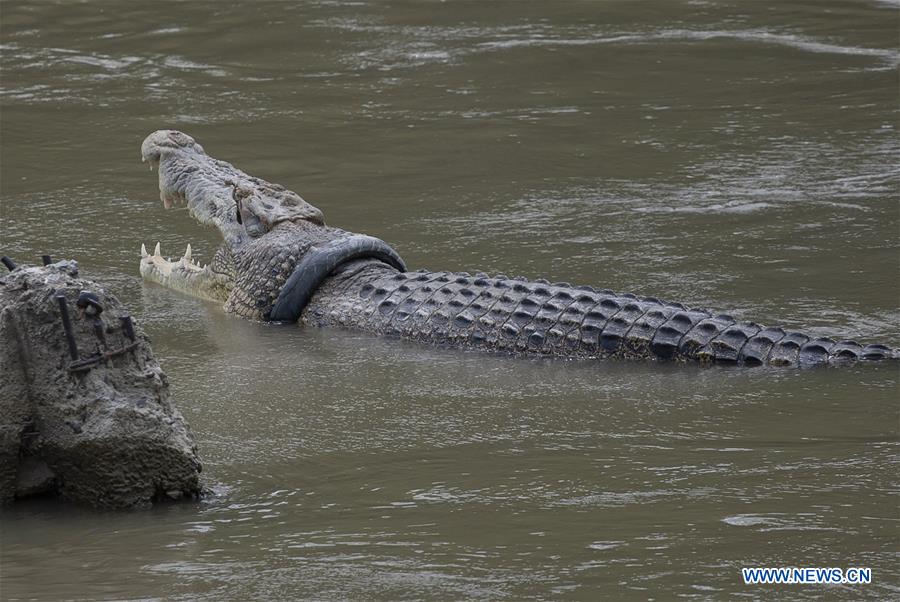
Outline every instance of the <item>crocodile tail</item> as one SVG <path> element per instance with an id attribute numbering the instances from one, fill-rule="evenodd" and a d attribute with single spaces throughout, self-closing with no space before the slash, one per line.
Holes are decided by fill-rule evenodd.
<path id="1" fill-rule="evenodd" d="M 737 320 L 726 314 L 718 314 L 652 298 L 545 281 L 458 272 L 419 272 L 391 274 L 356 284 L 342 293 L 341 307 L 323 311 L 321 323 L 354 328 L 425 342 L 500 351 L 579 358 L 657 359 L 689 362 L 758 365 L 801 366 L 869 360 L 900 359 L 900 350 L 881 345 L 864 345 L 848 340 L 835 340 Z"/>

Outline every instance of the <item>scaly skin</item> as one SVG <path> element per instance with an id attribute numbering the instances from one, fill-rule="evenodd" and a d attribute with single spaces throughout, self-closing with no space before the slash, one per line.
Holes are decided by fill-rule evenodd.
<path id="1" fill-rule="evenodd" d="M 419 271 L 406 274 L 375 260 L 355 260 L 340 267 L 321 285 L 299 318 L 305 324 L 352 329 L 424 342 L 497 351 L 578 358 L 653 359 L 746 364 L 803 365 L 900 358 L 900 352 L 883 345 L 862 346 L 852 341 L 835 341 L 763 326 L 652 298 L 565 284 L 477 274 Z M 265 320 L 298 261 L 312 248 L 348 234 L 324 224 L 321 212 L 290 191 L 243 173 L 227 163 L 209 157 L 193 139 L 180 132 L 162 130 L 152 133 L 142 144 L 142 159 L 159 165 L 160 195 L 166 207 L 184 201 L 197 221 L 218 227 L 225 241 L 208 267 L 195 266 L 189 253 L 177 262 L 167 262 L 158 253 L 142 255 L 141 272 L 146 279 L 186 292 L 225 303 L 225 310 L 249 319 Z"/>
<path id="2" fill-rule="evenodd" d="M 641 359 L 776 365 L 808 365 L 894 357 L 892 350 L 882 345 L 863 346 L 851 341 L 839 342 L 762 326 L 660 300 L 583 287 L 480 274 L 423 271 L 402 273 L 382 265 L 366 265 L 353 275 L 354 266 L 326 281 L 301 315 L 303 323 L 353 329 L 418 341 L 497 351 L 578 358 Z"/>

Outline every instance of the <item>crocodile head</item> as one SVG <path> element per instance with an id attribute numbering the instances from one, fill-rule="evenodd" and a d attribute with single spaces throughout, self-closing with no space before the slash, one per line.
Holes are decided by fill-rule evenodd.
<path id="1" fill-rule="evenodd" d="M 158 243 L 153 254 L 148 253 L 143 245 L 140 272 L 145 279 L 196 296 L 225 303 L 226 309 L 248 318 L 263 319 L 304 248 L 334 236 L 335 229 L 325 227 L 321 211 L 283 187 L 246 174 L 228 163 L 209 156 L 191 136 L 175 130 L 159 130 L 146 137 L 141 148 L 142 160 L 158 168 L 160 197 L 166 208 L 185 205 L 189 214 L 202 224 L 216 227 L 224 240 L 208 264 L 202 267 L 194 260 L 189 244 L 183 257 L 174 262 L 162 258 Z"/>

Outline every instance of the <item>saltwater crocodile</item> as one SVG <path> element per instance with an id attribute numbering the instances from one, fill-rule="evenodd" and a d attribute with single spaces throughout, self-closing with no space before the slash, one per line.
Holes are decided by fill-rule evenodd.
<path id="1" fill-rule="evenodd" d="M 255 321 L 286 321 L 359 330 L 425 342 L 496 351 L 578 358 L 624 358 L 796 366 L 900 358 L 900 351 L 881 344 L 862 345 L 850 340 L 834 340 L 736 320 L 730 316 L 645 297 L 582 286 L 480 273 L 407 271 L 400 257 L 385 242 L 324 225 L 323 213 L 286 188 L 248 175 L 226 162 L 212 158 L 192 137 L 176 130 L 159 130 L 149 135 L 142 144 L 142 159 L 158 169 L 160 196 L 166 208 L 183 203 L 198 222 L 217 227 L 224 239 L 208 266 L 200 267 L 191 256 L 190 244 L 181 259 L 173 262 L 162 258 L 158 243 L 152 255 L 142 246 L 140 271 L 144 278 L 193 295 L 225 303 L 225 310 Z"/>

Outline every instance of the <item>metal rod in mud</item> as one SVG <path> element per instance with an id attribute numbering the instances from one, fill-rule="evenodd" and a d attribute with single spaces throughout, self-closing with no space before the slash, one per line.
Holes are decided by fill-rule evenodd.
<path id="1" fill-rule="evenodd" d="M 70 356 L 72 360 L 78 360 L 79 355 L 78 354 L 77 344 L 72 330 L 72 326 L 66 297 L 63 295 L 57 295 L 56 297 L 59 307 L 62 319 L 63 326 L 68 346 Z"/>
<path id="2" fill-rule="evenodd" d="M 130 315 L 119 316 L 123 331 L 125 335 L 132 343 L 135 339 L 135 332 L 133 327 L 133 323 L 132 319 Z"/>

